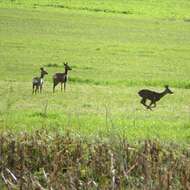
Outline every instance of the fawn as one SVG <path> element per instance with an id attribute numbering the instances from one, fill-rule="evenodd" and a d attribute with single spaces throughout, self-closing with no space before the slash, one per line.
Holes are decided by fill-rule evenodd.
<path id="1" fill-rule="evenodd" d="M 155 108 L 156 106 L 156 102 L 157 102 L 163 97 L 167 94 L 172 94 L 174 93 L 170 90 L 168 85 L 166 85 L 165 88 L 166 89 L 162 92 L 161 93 L 153 91 L 146 89 L 140 90 L 138 93 L 141 98 L 142 96 L 141 104 L 142 104 L 148 109 L 153 110 L 150 108 Z M 150 104 L 148 105 L 146 105 L 146 101 L 147 99 L 150 100 Z"/>
<path id="2" fill-rule="evenodd" d="M 43 80 L 44 76 L 48 74 L 49 73 L 45 71 L 44 68 L 40 68 L 41 73 L 40 77 L 34 77 L 32 81 L 33 89 L 33 93 L 35 93 L 36 94 L 38 90 L 38 93 L 40 89 L 40 94 L 42 92 L 43 82 Z"/>
<path id="3" fill-rule="evenodd" d="M 60 82 L 61 84 L 61 92 L 62 90 L 62 86 L 64 82 L 64 91 L 66 91 L 66 83 L 68 79 L 68 71 L 71 70 L 72 70 L 66 61 L 66 63 L 65 63 L 64 64 L 65 72 L 63 73 L 55 73 L 53 76 L 53 92 L 55 92 L 55 88 Z"/>

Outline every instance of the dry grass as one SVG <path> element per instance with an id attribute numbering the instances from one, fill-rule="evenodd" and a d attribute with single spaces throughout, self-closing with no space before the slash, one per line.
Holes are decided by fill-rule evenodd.
<path id="1" fill-rule="evenodd" d="M 25 190 L 40 189 L 62 190 L 71 189 L 113 189 L 152 189 L 156 190 L 161 189 L 186 189 L 190 189 L 190 153 L 188 149 L 184 150 L 175 145 L 165 146 L 158 143 L 159 142 L 146 141 L 137 145 L 130 146 L 126 140 L 119 137 L 111 137 L 107 140 L 99 139 L 92 141 L 82 138 L 78 138 L 74 137 L 69 133 L 62 135 L 56 133 L 51 133 L 44 130 L 40 130 L 31 135 L 24 133 L 17 135 L 8 132 L 0 134 L 0 169 L 2 184 L 1 189 L 21 189 Z"/>

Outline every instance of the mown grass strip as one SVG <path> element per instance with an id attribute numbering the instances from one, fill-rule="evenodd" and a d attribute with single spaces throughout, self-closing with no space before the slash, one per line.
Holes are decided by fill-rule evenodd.
<path id="1" fill-rule="evenodd" d="M 94 85 L 100 85 L 104 86 L 109 85 L 117 85 L 115 86 L 125 85 L 129 87 L 138 86 L 161 86 L 170 85 L 171 87 L 185 89 L 190 89 L 190 82 L 188 81 L 175 81 L 157 80 L 135 80 L 137 81 L 131 80 L 120 80 L 116 81 L 110 80 L 111 81 L 105 80 L 104 81 L 89 79 L 84 79 L 77 77 L 70 77 L 69 80 L 74 83 Z"/>
<path id="2" fill-rule="evenodd" d="M 80 10 L 84 11 L 99 12 L 108 13 L 119 14 L 123 14 L 127 15 L 132 14 L 134 13 L 131 11 L 121 11 L 117 10 L 105 9 L 96 8 L 84 7 L 78 7 L 68 6 L 61 4 L 63 5 L 54 4 L 50 4 L 44 5 L 34 4 L 34 6 L 51 7 L 56 8 L 60 8 L 72 10 Z"/>

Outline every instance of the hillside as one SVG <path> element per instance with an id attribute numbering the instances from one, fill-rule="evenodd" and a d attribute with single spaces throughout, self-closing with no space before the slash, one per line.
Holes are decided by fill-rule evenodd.
<path id="1" fill-rule="evenodd" d="M 0 1 L 0 88 L 1 124 L 4 129 L 10 128 L 16 131 L 32 131 L 45 125 L 48 129 L 54 127 L 63 131 L 68 128 L 75 133 L 82 135 L 94 136 L 98 134 L 107 135 L 111 132 L 121 134 L 132 140 L 151 138 L 172 141 L 189 142 L 189 123 L 190 67 L 189 63 L 190 57 L 189 51 L 190 47 L 189 1 L 123 1 L 44 1 L 16 1 Z M 157 108 L 153 111 L 147 111 L 140 103 L 140 98 L 136 93 L 143 88 L 148 88 L 160 92 L 164 89 L 164 85 L 169 85 L 174 92 L 174 95 L 164 97 L 158 104 Z M 73 69 L 69 74 L 69 80 L 66 93 L 61 93 L 58 86 L 55 94 L 52 94 L 52 75 L 56 72 L 64 71 L 63 64 L 66 60 Z M 33 77 L 39 75 L 39 69 L 42 65 L 49 73 L 45 79 L 43 94 L 32 95 L 31 82 Z"/>

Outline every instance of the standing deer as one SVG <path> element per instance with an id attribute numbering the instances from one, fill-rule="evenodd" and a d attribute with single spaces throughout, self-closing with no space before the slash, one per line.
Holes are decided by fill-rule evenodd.
<path id="1" fill-rule="evenodd" d="M 63 73 L 55 73 L 53 76 L 53 92 L 55 92 L 55 88 L 60 82 L 61 84 L 61 90 L 62 92 L 63 84 L 64 82 L 64 91 L 66 91 L 66 83 L 68 79 L 68 71 L 71 70 L 72 70 L 69 66 L 67 62 L 65 63 L 64 64 L 65 72 Z"/>
<path id="2" fill-rule="evenodd" d="M 35 93 L 36 94 L 38 90 L 38 93 L 40 89 L 40 94 L 42 92 L 43 82 L 43 80 L 44 76 L 48 74 L 49 73 L 45 71 L 44 68 L 40 68 L 41 73 L 40 77 L 34 77 L 32 81 L 33 89 L 33 93 Z"/>
<path id="3" fill-rule="evenodd" d="M 166 89 L 162 92 L 161 93 L 153 91 L 146 89 L 140 90 L 138 93 L 141 98 L 142 96 L 141 104 L 142 104 L 148 109 L 153 110 L 150 108 L 155 108 L 156 106 L 156 102 L 158 101 L 167 94 L 172 94 L 174 93 L 170 90 L 168 85 L 166 85 L 165 88 Z M 148 105 L 146 105 L 146 101 L 147 99 L 150 100 L 150 104 Z M 153 105 L 152 107 L 150 106 Z"/>

